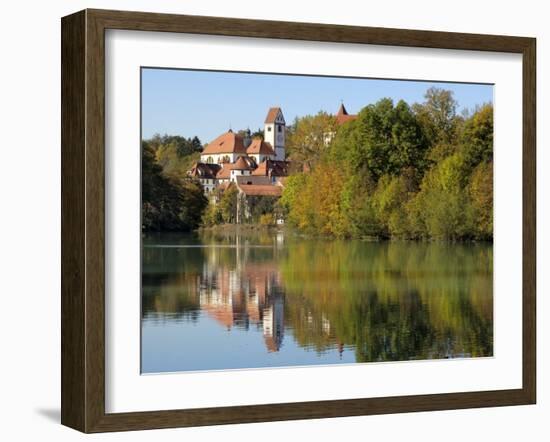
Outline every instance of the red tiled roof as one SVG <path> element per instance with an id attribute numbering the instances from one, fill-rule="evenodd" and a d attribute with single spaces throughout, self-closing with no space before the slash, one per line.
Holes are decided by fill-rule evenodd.
<path id="1" fill-rule="evenodd" d="M 257 176 L 284 176 L 288 175 L 288 163 L 285 161 L 281 161 L 265 159 L 252 173 L 252 175 Z"/>
<path id="2" fill-rule="evenodd" d="M 274 123 L 277 116 L 280 110 L 280 108 L 278 107 L 273 107 L 269 109 L 269 110 L 265 120 L 265 124 L 270 124 Z"/>
<path id="3" fill-rule="evenodd" d="M 220 170 L 221 166 L 217 164 L 201 163 L 195 163 L 189 172 L 189 175 L 193 177 L 203 178 L 207 179 L 211 179 L 215 178 L 219 170 Z"/>
<path id="4" fill-rule="evenodd" d="M 272 155 L 276 155 L 270 143 L 265 141 L 260 138 L 254 138 L 251 144 L 246 150 L 247 154 L 255 154 Z"/>
<path id="5" fill-rule="evenodd" d="M 342 103 L 336 115 L 336 121 L 338 125 L 341 125 L 349 121 L 355 120 L 357 117 L 357 115 L 349 115 L 345 107 Z"/>
<path id="6" fill-rule="evenodd" d="M 217 180 L 218 179 L 228 179 L 230 178 L 231 164 L 227 163 L 222 163 L 221 168 L 216 175 Z"/>
<path id="7" fill-rule="evenodd" d="M 343 103 L 342 103 L 339 108 L 337 115 L 348 115 L 347 109 L 345 107 Z"/>
<path id="8" fill-rule="evenodd" d="M 266 176 L 268 175 L 267 164 L 267 160 L 264 160 L 263 162 L 259 164 L 257 168 L 252 172 L 252 175 L 257 176 Z"/>
<path id="9" fill-rule="evenodd" d="M 236 170 L 250 170 L 251 168 L 247 161 L 242 157 L 239 157 L 235 163 L 231 164 L 231 169 Z"/>
<path id="10" fill-rule="evenodd" d="M 337 115 L 336 117 L 336 121 L 338 125 L 341 125 L 349 121 L 352 121 L 356 119 L 357 117 L 357 115 Z"/>
<path id="11" fill-rule="evenodd" d="M 271 178 L 267 176 L 258 176 L 248 175 L 244 175 L 242 176 L 237 176 L 236 179 L 237 184 L 252 184 L 267 185 L 271 185 Z"/>
<path id="12" fill-rule="evenodd" d="M 231 131 L 229 131 L 221 135 L 207 145 L 203 150 L 202 155 L 209 154 L 239 153 L 246 153 L 243 141 L 243 137 Z"/>
<path id="13" fill-rule="evenodd" d="M 274 185 L 249 184 L 248 184 L 239 184 L 238 187 L 241 192 L 248 196 L 281 196 L 282 192 L 282 187 Z"/>
<path id="14" fill-rule="evenodd" d="M 230 177 L 231 170 L 252 170 L 254 163 L 253 159 L 247 157 L 239 156 L 235 163 L 222 163 L 219 165 L 210 165 L 213 166 L 217 166 L 216 179 L 229 179 Z"/>

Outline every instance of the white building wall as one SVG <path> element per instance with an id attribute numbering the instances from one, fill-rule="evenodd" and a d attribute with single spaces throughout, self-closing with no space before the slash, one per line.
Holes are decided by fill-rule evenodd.
<path id="1" fill-rule="evenodd" d="M 239 156 L 246 156 L 245 154 L 235 153 L 226 153 L 222 154 L 201 154 L 201 162 L 206 163 L 218 164 L 222 163 L 224 158 L 228 158 L 231 163 L 235 162 Z"/>
<path id="2" fill-rule="evenodd" d="M 249 154 L 248 156 L 255 159 L 257 165 L 258 165 L 267 159 L 274 159 L 276 158 L 272 155 L 258 154 Z"/>
<path id="3" fill-rule="evenodd" d="M 251 171 L 249 170 L 231 170 L 230 177 L 230 181 L 235 182 L 236 182 L 236 177 L 239 176 L 247 176 L 251 175 Z"/>
<path id="4" fill-rule="evenodd" d="M 214 190 L 215 186 L 215 179 L 205 178 L 201 178 L 200 181 L 203 187 L 204 193 L 208 195 L 209 194 Z"/>
<path id="5" fill-rule="evenodd" d="M 271 146 L 275 146 L 275 125 L 276 124 L 273 123 L 269 124 L 265 124 L 264 129 L 264 141 L 265 141 L 271 144 Z"/>
<path id="6" fill-rule="evenodd" d="M 286 127 L 284 119 L 280 112 L 275 119 L 274 123 L 264 124 L 264 140 L 270 143 L 273 147 L 275 151 L 275 160 L 281 161 L 285 159 L 286 155 L 285 151 L 286 133 Z"/>

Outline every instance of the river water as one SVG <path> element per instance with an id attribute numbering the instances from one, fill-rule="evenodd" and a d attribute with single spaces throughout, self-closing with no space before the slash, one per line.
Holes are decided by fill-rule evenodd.
<path id="1" fill-rule="evenodd" d="M 253 368 L 491 356 L 493 351 L 493 289 L 492 244 L 466 244 L 395 242 L 368 242 L 357 240 L 305 239 L 281 232 L 265 233 L 233 233 L 223 234 L 156 234 L 143 237 L 142 270 L 142 373 Z"/>

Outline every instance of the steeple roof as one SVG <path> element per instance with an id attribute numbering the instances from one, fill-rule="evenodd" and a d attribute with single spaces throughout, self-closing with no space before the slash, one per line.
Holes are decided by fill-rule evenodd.
<path id="1" fill-rule="evenodd" d="M 270 124 L 274 123 L 278 115 L 281 111 L 280 107 L 271 107 L 269 110 L 265 120 L 265 124 Z"/>
<path id="2" fill-rule="evenodd" d="M 344 105 L 343 102 L 340 106 L 338 111 L 335 117 L 338 125 L 341 125 L 349 121 L 357 119 L 357 115 L 352 115 L 348 114 L 347 110 Z"/>
<path id="3" fill-rule="evenodd" d="M 344 115 L 348 115 L 348 113 L 343 103 L 342 103 L 338 111 L 337 116 Z"/>

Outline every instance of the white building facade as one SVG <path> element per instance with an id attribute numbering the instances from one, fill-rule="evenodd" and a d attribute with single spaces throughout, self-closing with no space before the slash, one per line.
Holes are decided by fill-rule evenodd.
<path id="1" fill-rule="evenodd" d="M 285 148 L 286 124 L 281 109 L 277 107 L 274 107 L 269 109 L 264 125 L 264 140 L 273 146 L 275 153 L 275 160 L 280 161 L 284 161 L 286 157 Z"/>

